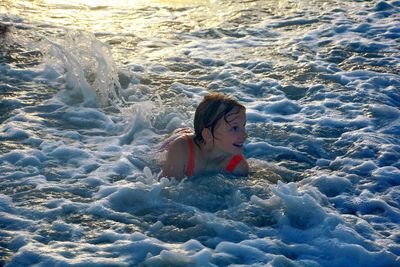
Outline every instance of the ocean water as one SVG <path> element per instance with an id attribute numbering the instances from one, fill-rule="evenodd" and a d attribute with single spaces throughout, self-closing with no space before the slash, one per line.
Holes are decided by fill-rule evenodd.
<path id="1" fill-rule="evenodd" d="M 234 0 L 185 0 L 89 1 L 67 0 L 1 0 L 0 9 L 0 265 L 15 266 L 400 266 L 400 1 Z M 247 108 L 249 137 L 244 152 L 252 168 L 247 178 L 217 174 L 178 181 L 160 177 L 157 162 L 159 144 L 177 127 L 191 127 L 195 108 L 204 95 L 212 90 L 236 96 Z"/>

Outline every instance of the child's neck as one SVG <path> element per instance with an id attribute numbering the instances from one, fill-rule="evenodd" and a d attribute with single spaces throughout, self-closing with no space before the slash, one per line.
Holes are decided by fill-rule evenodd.
<path id="1" fill-rule="evenodd" d="M 231 156 L 230 154 L 225 152 L 218 149 L 213 146 L 207 146 L 206 144 L 202 144 L 200 145 L 200 149 L 199 151 L 203 162 L 207 165 L 218 165 L 225 161 L 227 158 Z"/>

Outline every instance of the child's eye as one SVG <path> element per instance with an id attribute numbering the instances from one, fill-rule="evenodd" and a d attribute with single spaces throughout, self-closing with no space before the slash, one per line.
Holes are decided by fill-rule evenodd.
<path id="1" fill-rule="evenodd" d="M 234 131 L 238 131 L 239 129 L 239 127 L 237 126 L 233 126 L 231 129 Z"/>

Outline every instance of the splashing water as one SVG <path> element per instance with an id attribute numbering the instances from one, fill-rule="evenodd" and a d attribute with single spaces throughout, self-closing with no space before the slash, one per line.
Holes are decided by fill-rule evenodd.
<path id="1" fill-rule="evenodd" d="M 121 88 L 118 77 L 117 69 L 112 59 L 109 47 L 97 40 L 92 34 L 81 32 L 67 32 L 61 45 L 46 38 L 46 43 L 48 43 L 48 49 L 45 60 L 51 65 L 45 67 L 50 68 L 65 78 L 65 85 L 68 90 L 66 91 L 69 95 L 68 99 L 80 103 L 84 106 L 98 107 L 106 107 L 112 104 L 115 106 L 123 104 L 123 99 L 120 94 Z M 75 104 L 73 102 L 68 104 Z"/>

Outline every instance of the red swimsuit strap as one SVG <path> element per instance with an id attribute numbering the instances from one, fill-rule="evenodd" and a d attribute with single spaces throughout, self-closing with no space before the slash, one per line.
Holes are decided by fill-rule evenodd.
<path id="1" fill-rule="evenodd" d="M 234 172 L 233 171 L 236 167 L 241 161 L 243 159 L 243 155 L 241 154 L 237 155 L 234 155 L 226 167 L 226 170 L 230 173 Z"/>
<path id="2" fill-rule="evenodd" d="M 189 136 L 186 136 L 186 139 L 188 143 L 189 147 L 189 156 L 187 164 L 187 169 L 186 167 L 185 175 L 189 177 L 194 175 L 195 162 L 194 153 L 194 144 L 192 140 Z"/>

